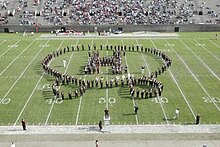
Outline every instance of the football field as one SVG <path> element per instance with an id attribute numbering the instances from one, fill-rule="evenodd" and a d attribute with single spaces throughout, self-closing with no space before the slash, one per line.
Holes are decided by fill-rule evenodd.
<path id="1" fill-rule="evenodd" d="M 29 125 L 97 125 L 100 120 L 103 120 L 105 107 L 109 110 L 111 125 L 166 124 L 190 124 L 195 122 L 196 114 L 201 115 L 201 124 L 220 124 L 220 38 L 216 39 L 214 33 L 178 33 L 179 36 L 174 38 L 170 37 L 124 38 L 99 37 L 89 38 L 78 37 L 41 38 L 39 34 L 23 37 L 22 34 L 0 34 L 0 125 L 20 125 L 21 119 L 25 119 Z M 156 78 L 164 84 L 163 92 L 161 96 L 143 97 L 131 97 L 128 85 L 121 86 L 121 78 L 131 76 L 137 78 L 144 76 L 148 76 L 163 65 L 163 61 L 158 57 L 148 52 L 137 50 L 137 46 L 145 48 L 154 48 L 166 54 L 172 61 L 172 65 Z M 103 88 L 94 86 L 86 89 L 84 94 L 75 98 L 74 91 L 79 90 L 80 86 L 71 82 L 67 85 L 60 82 L 59 91 L 64 92 L 64 99 L 54 96 L 52 89 L 55 78 L 49 74 L 44 72 L 42 65 L 42 61 L 47 55 L 65 48 L 66 48 L 70 46 L 70 51 L 52 59 L 49 66 L 62 73 L 66 73 L 79 79 L 91 80 L 103 78 L 105 80 L 118 79 L 120 85 L 106 88 L 105 83 Z M 100 57 L 107 57 L 112 56 L 113 52 L 111 49 L 106 50 L 106 46 L 127 46 L 126 55 L 121 55 L 122 63 L 123 67 L 127 66 L 128 73 L 112 74 L 112 67 L 108 65 L 100 66 L 100 73 L 84 74 L 84 68 L 88 62 L 88 45 L 91 45 L 91 52 L 99 52 Z M 180 118 L 174 119 L 176 107 L 180 109 Z M 145 90 L 145 86 L 136 84 L 135 89 Z M 134 105 L 139 107 L 138 114 L 134 115 Z M 73 98 L 69 99 L 67 92 L 73 93 Z M 129 46 L 135 46 L 134 50 L 128 50 Z M 63 60 L 66 60 L 66 67 L 63 66 Z M 142 73 L 141 66 L 145 67 L 143 75 Z M 85 49 L 80 48 L 83 44 Z M 102 51 L 99 45 L 103 46 Z"/>

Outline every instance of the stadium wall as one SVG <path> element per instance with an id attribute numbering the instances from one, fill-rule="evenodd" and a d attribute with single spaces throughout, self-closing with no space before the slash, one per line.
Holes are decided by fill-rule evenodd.
<path id="1" fill-rule="evenodd" d="M 6 31 L 13 32 L 24 32 L 26 29 L 28 33 L 29 32 L 49 32 L 53 31 L 57 29 L 61 29 L 61 27 L 65 27 L 67 29 L 65 30 L 83 31 L 87 32 L 88 31 L 93 32 L 95 27 L 97 27 L 97 31 L 108 31 L 110 27 L 112 31 L 113 30 L 118 30 L 120 27 L 123 31 L 124 32 L 130 32 L 145 31 L 164 32 L 175 32 L 175 30 L 181 32 L 203 32 L 220 31 L 220 24 L 191 24 L 187 25 L 72 25 L 60 26 L 44 25 L 40 26 L 20 25 L 8 25 L 0 26 L 0 32 L 8 32 Z"/>

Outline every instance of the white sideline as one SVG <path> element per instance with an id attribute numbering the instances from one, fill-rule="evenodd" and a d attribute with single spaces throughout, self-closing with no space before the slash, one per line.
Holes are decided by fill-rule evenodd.
<path id="1" fill-rule="evenodd" d="M 42 47 L 37 53 L 36 55 L 27 66 L 20 75 L 15 82 L 10 88 L 3 98 L 1 99 L 4 100 L 10 92 L 20 79 L 29 67 L 36 58 L 38 54 L 42 51 L 44 47 Z"/>
<path id="2" fill-rule="evenodd" d="M 210 51 L 205 47 L 204 46 L 200 46 L 205 50 L 215 58 L 219 61 L 220 61 L 220 59 L 216 56 Z M 196 39 L 192 39 L 199 44 L 200 44 Z"/>
<path id="3" fill-rule="evenodd" d="M 198 80 L 194 74 L 185 62 L 174 49 L 173 50 L 176 54 L 178 57 L 189 71 L 191 74 L 195 79 L 200 86 L 210 99 L 219 111 L 220 111 L 220 108 L 218 106 L 213 100 L 209 94 L 206 90 L 202 85 L 199 80 Z M 186 46 L 186 44 L 185 44 L 180 40 L 188 49 L 190 47 Z"/>
<path id="4" fill-rule="evenodd" d="M 157 96 L 157 98 L 160 104 L 160 106 L 162 110 L 164 116 L 166 120 L 166 123 L 169 124 L 168 118 L 164 108 L 162 104 L 160 98 L 159 100 L 159 96 Z M 147 66 L 149 73 L 148 74 L 152 73 L 151 72 L 149 68 L 148 69 L 148 65 L 145 58 L 144 57 L 142 52 L 141 51 L 142 57 L 144 60 L 145 66 Z M 136 38 L 136 43 L 139 44 L 137 39 Z"/>
<path id="5" fill-rule="evenodd" d="M 185 101 L 193 115 L 195 118 L 195 115 L 192 109 L 192 108 L 189 103 L 181 88 L 180 87 L 180 86 L 173 75 L 172 71 L 169 69 L 168 70 L 171 75 L 171 76 L 178 88 Z M 155 48 L 156 48 L 156 47 L 155 43 L 151 40 L 152 43 Z"/>
<path id="6" fill-rule="evenodd" d="M 4 70 L 0 73 L 0 77 L 10 66 L 11 65 L 19 58 L 21 54 L 25 51 L 34 43 L 36 39 L 35 39 L 21 52 L 20 53 L 17 57 L 16 55 L 16 57 Z"/>
<path id="7" fill-rule="evenodd" d="M 12 47 L 12 46 L 8 48 L 5 52 L 0 55 L 0 58 L 9 51 Z M 20 39 L 19 41 L 12 45 L 15 45 L 21 41 Z M 6 40 L 2 42 L 1 41 L 0 45 L 4 43 Z"/>
<path id="8" fill-rule="evenodd" d="M 199 58 L 200 62 L 212 73 L 220 82 L 220 79 L 208 66 L 203 62 L 201 58 L 200 58 L 187 46 L 183 41 L 179 39 L 179 41 L 183 44 L 184 44 L 185 47 L 192 53 L 193 53 L 193 56 L 194 54 L 197 58 L 198 60 Z"/>
<path id="9" fill-rule="evenodd" d="M 127 59 L 125 54 L 125 61 L 127 66 L 128 76 L 130 74 L 128 66 L 128 64 Z M 139 124 L 137 115 L 135 115 L 136 122 L 137 126 Z M 136 106 L 133 96 L 132 98 L 133 106 Z M 122 45 L 124 46 L 123 40 L 121 38 Z"/>

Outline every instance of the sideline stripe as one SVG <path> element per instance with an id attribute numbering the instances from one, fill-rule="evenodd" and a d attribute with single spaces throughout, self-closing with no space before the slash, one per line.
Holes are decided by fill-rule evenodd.
<path id="1" fill-rule="evenodd" d="M 199 80 L 198 80 L 194 74 L 185 62 L 174 49 L 173 50 L 176 54 L 178 57 L 182 62 L 191 74 L 195 79 L 200 86 L 203 90 L 213 103 L 216 107 L 218 110 L 219 112 L 220 110 L 220 108 L 218 106 L 213 100 L 209 94 L 206 90 L 202 85 Z M 187 48 L 189 47 L 185 45 Z M 184 44 L 181 40 L 180 41 Z"/>
<path id="2" fill-rule="evenodd" d="M 193 116 L 195 119 L 196 116 L 194 112 L 187 99 L 185 95 L 180 87 L 180 86 L 176 80 L 176 79 L 173 74 L 171 70 L 168 68 L 168 70 L 174 82 L 179 90 L 185 101 Z M 151 41 L 152 43 L 155 48 L 156 48 L 156 46 L 152 40 Z M 167 40 L 166 40 L 168 44 L 169 44 Z M 172 49 L 174 48 L 172 47 L 171 47 Z"/>
<path id="3" fill-rule="evenodd" d="M 37 53 L 36 55 L 31 61 L 20 75 L 15 82 L 8 91 L 2 99 L 3 101 L 5 99 L 10 92 L 20 79 L 29 67 L 36 58 L 38 55 L 43 49 L 43 46 Z"/>
<path id="4" fill-rule="evenodd" d="M 220 82 L 220 79 L 208 66 L 203 62 L 201 58 L 192 51 L 183 41 L 179 39 L 180 42 L 191 52 L 197 57 L 197 59 L 201 60 L 199 61 L 212 73 Z"/>
<path id="5" fill-rule="evenodd" d="M 157 98 L 160 104 L 160 106 L 164 115 L 164 116 L 166 120 L 166 122 L 169 126 L 169 123 L 168 118 L 162 103 L 161 104 L 161 100 L 160 100 L 158 95 L 157 94 Z M 142 57 L 144 60 L 145 66 L 147 66 L 149 73 L 149 76 L 151 72 L 149 68 L 148 67 L 148 65 L 145 58 L 144 57 L 142 52 L 141 55 L 142 53 Z M 139 44 L 137 39 L 136 38 L 136 43 Z"/>
<path id="6" fill-rule="evenodd" d="M 128 72 L 128 75 L 130 75 L 129 68 L 128 69 L 128 64 L 126 54 L 125 56 L 125 60 Z M 139 124 L 138 120 L 138 116 L 136 114 L 135 117 L 137 126 Z M 134 98 L 132 97 L 133 106 L 136 106 Z M 121 38 L 122 45 L 124 46 L 123 40 Z"/>
<path id="7" fill-rule="evenodd" d="M 20 55 L 24 52 L 34 43 L 36 39 L 34 39 L 21 53 L 17 56 L 16 57 L 4 70 L 0 73 L 0 77 L 13 63 L 20 57 Z M 33 57 L 36 58 L 36 57 L 37 56 Z"/>

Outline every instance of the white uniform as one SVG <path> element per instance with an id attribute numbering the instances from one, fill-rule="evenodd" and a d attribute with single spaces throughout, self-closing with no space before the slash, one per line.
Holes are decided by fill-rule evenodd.
<path id="1" fill-rule="evenodd" d="M 66 60 L 63 60 L 63 66 L 66 67 Z"/>
<path id="2" fill-rule="evenodd" d="M 142 68 L 142 74 L 144 74 L 144 68 Z"/>
<path id="3" fill-rule="evenodd" d="M 179 118 L 179 111 L 178 107 L 175 111 L 175 114 L 174 119 Z"/>
<path id="4" fill-rule="evenodd" d="M 12 142 L 11 147 L 15 147 L 15 144 L 13 143 Z"/>

